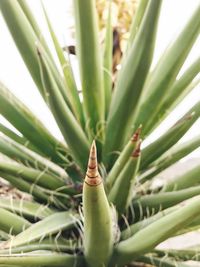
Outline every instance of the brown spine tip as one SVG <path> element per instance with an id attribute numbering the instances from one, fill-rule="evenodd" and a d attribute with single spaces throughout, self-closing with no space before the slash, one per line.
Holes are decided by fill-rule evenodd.
<path id="1" fill-rule="evenodd" d="M 41 53 L 38 47 L 36 48 L 38 56 L 40 57 L 41 55 Z"/>
<path id="2" fill-rule="evenodd" d="M 98 171 L 98 167 L 97 156 L 96 145 L 94 140 L 91 146 L 90 153 L 89 157 L 87 170 L 85 179 L 85 183 L 86 183 L 91 186 L 95 186 L 101 183 L 102 181 L 102 179 Z"/>
<path id="3" fill-rule="evenodd" d="M 134 151 L 133 150 L 132 157 L 136 158 L 140 156 L 141 152 L 141 146 L 142 140 L 140 139 L 137 144 L 136 148 Z"/>
<path id="4" fill-rule="evenodd" d="M 132 142 L 137 142 L 139 140 L 141 133 L 142 129 L 142 125 L 140 125 L 133 135 L 131 139 Z"/>
<path id="5" fill-rule="evenodd" d="M 35 45 L 36 45 L 36 49 L 38 56 L 41 56 L 42 52 L 41 54 L 41 47 L 40 47 L 38 42 L 36 40 Z"/>

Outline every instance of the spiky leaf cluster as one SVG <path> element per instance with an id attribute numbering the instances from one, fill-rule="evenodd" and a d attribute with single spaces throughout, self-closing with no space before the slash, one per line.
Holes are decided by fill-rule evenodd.
<path id="1" fill-rule="evenodd" d="M 154 53 L 157 28 L 162 0 L 141 0 L 130 28 L 129 40 L 121 61 L 121 67 L 117 74 L 116 83 L 112 83 L 113 47 L 111 18 L 113 14 L 109 7 L 104 44 L 100 44 L 96 9 L 94 0 L 74 0 L 74 11 L 76 30 L 76 54 L 79 64 L 81 87 L 80 96 L 69 56 L 60 45 L 44 7 L 44 13 L 60 66 L 57 65 L 37 22 L 25 0 L 0 0 L 1 11 L 13 39 L 42 97 L 52 113 L 63 136 L 63 140 L 58 140 L 41 122 L 4 84 L 0 82 L 0 113 L 20 134 L 14 132 L 0 123 L 0 176 L 20 192 L 12 197 L 0 196 L 0 266 L 10 266 L 105 267 L 140 266 L 144 264 L 161 267 L 188 266 L 186 261 L 194 259 L 198 265 L 200 245 L 177 250 L 164 250 L 156 247 L 170 237 L 193 231 L 200 228 L 200 190 L 199 165 L 179 176 L 174 174 L 173 178 L 160 186 L 152 187 L 156 175 L 180 160 L 200 146 L 200 135 L 185 143 L 177 144 L 200 116 L 200 102 L 195 103 L 176 123 L 149 145 L 141 149 L 141 143 L 166 117 L 199 82 L 196 78 L 200 70 L 200 56 L 195 60 L 182 75 L 179 74 L 199 34 L 200 26 L 200 4 L 196 9 L 184 28 L 165 51 L 151 72 L 150 70 Z"/>

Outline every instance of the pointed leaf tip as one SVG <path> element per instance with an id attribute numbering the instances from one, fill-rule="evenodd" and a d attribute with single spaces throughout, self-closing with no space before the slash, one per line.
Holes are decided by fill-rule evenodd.
<path id="1" fill-rule="evenodd" d="M 38 41 L 37 39 L 35 42 L 36 51 L 38 56 L 40 57 L 42 54 L 42 49 L 41 45 Z"/>
<path id="2" fill-rule="evenodd" d="M 99 185 L 102 181 L 102 179 L 100 175 L 99 174 L 98 170 L 97 153 L 95 139 L 92 143 L 89 156 L 88 165 L 86 174 L 85 181 L 88 185 L 93 186 Z"/>
<path id="3" fill-rule="evenodd" d="M 97 155 L 96 146 L 95 139 L 92 143 L 90 150 L 88 165 L 88 169 L 90 166 L 93 170 L 94 168 L 94 164 L 96 167 L 98 163 L 97 162 Z"/>
<path id="4" fill-rule="evenodd" d="M 133 152 L 132 157 L 135 157 L 136 158 L 140 156 L 141 152 L 141 146 L 142 140 L 141 138 L 138 142 L 138 143 L 134 151 Z"/>
<path id="5" fill-rule="evenodd" d="M 136 131 L 134 133 L 131 140 L 133 142 L 137 142 L 139 140 L 141 133 L 142 129 L 142 125 L 140 124 Z"/>
<path id="6" fill-rule="evenodd" d="M 36 48 L 37 54 L 40 58 L 41 56 L 41 51 L 39 47 L 37 46 Z"/>
<path id="7" fill-rule="evenodd" d="M 91 146 L 90 155 L 91 157 L 91 153 L 95 154 L 96 157 L 96 143 L 94 139 Z"/>

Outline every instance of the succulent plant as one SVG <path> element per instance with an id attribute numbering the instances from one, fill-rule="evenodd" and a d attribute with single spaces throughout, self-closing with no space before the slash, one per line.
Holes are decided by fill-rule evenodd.
<path id="1" fill-rule="evenodd" d="M 199 266 L 200 244 L 193 247 L 185 246 L 183 250 L 163 249 L 157 246 L 168 238 L 192 231 L 200 228 L 200 189 L 199 166 L 192 168 L 183 174 L 175 175 L 160 186 L 153 186 L 156 175 L 192 152 L 200 145 L 200 135 L 182 144 L 176 144 L 200 116 L 200 102 L 195 103 L 176 123 L 149 145 L 141 148 L 141 143 L 166 117 L 199 82 L 196 78 L 200 69 L 200 57 L 196 59 L 186 71 L 180 75 L 180 71 L 199 33 L 200 25 L 200 4 L 177 37 L 166 50 L 152 71 L 150 69 L 154 52 L 156 33 L 162 0 L 141 0 L 131 25 L 130 34 L 114 87 L 112 83 L 112 38 L 111 13 L 109 8 L 104 44 L 102 48 L 99 41 L 97 17 L 94 0 L 74 0 L 74 5 L 76 32 L 76 48 L 81 80 L 81 94 L 77 89 L 77 85 L 69 56 L 65 53 L 60 45 L 44 7 L 44 12 L 60 65 L 56 63 L 45 39 L 42 35 L 38 24 L 25 0 L 0 0 L 0 6 L 2 14 L 19 51 L 41 95 L 51 111 L 63 136 L 63 140 L 57 140 L 41 122 L 4 84 L 0 82 L 0 112 L 18 132 L 16 133 L 0 123 L 0 151 L 2 155 L 0 161 L 0 176 L 19 191 L 11 197 L 0 196 L 0 266 L 64 266 L 110 267 L 119 266 L 144 266 L 148 264 L 161 267 L 188 266 L 187 260 L 195 260 Z"/>

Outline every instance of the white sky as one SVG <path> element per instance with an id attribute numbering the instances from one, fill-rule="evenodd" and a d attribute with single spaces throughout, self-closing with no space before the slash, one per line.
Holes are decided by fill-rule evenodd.
<path id="1" fill-rule="evenodd" d="M 15 46 L 4 22 L 2 16 L 0 16 L 0 70 L 0 80 L 6 84 L 10 90 L 26 104 L 41 120 L 52 133 L 59 138 L 62 138 L 55 122 L 48 109 L 45 105 L 38 92 Z M 154 62 L 155 63 L 165 48 L 181 29 L 194 10 L 200 2 L 200 0 L 164 0 L 159 21 L 158 35 L 157 39 Z M 72 36 L 70 33 L 70 29 L 73 24 L 73 17 L 71 13 L 72 9 L 71 0 L 44 0 L 44 2 L 51 20 L 54 28 L 62 45 L 72 43 Z M 196 102 L 200 99 L 200 86 L 193 91 L 173 113 L 146 142 L 150 142 L 158 136 L 162 132 L 166 130 L 170 125 Z M 50 38 L 42 12 L 39 0 L 28 0 L 29 5 L 34 13 L 41 28 L 49 43 L 52 46 Z M 195 58 L 200 55 L 200 36 L 192 50 L 184 67 L 185 68 L 191 64 Z M 192 128 L 184 138 L 184 139 L 189 139 L 200 133 L 200 119 Z M 6 123 L 4 119 L 0 116 L 0 121 Z M 200 155 L 196 153 L 195 155 Z"/>

